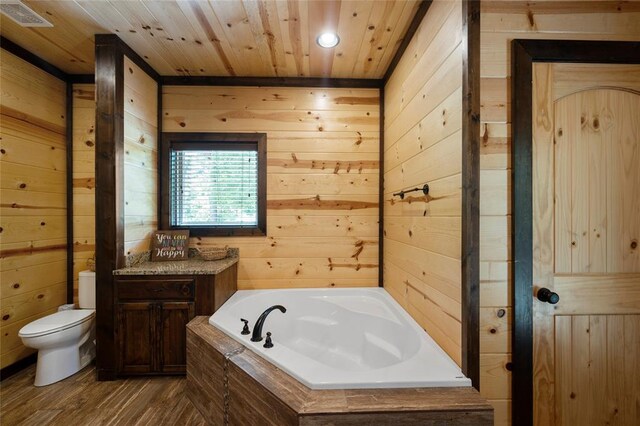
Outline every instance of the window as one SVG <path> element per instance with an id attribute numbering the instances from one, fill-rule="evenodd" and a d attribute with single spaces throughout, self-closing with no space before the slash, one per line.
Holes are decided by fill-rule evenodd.
<path id="1" fill-rule="evenodd" d="M 266 235 L 266 133 L 164 133 L 162 142 L 161 181 L 161 229 L 188 229 L 193 236 L 219 236 Z"/>

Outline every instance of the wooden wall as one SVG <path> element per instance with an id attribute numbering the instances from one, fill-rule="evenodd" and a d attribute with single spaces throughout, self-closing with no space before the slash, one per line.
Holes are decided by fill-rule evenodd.
<path id="1" fill-rule="evenodd" d="M 95 135 L 94 131 L 95 121 L 95 86 L 91 84 L 74 84 L 73 90 L 73 196 L 74 292 L 74 303 L 78 302 L 78 273 L 88 269 L 87 260 L 94 256 L 95 250 Z"/>
<path id="2" fill-rule="evenodd" d="M 125 137 L 124 144 L 125 158 L 124 162 L 125 194 L 125 224 L 124 235 L 126 255 L 150 250 L 151 233 L 157 229 L 157 202 L 158 198 L 157 155 L 158 141 L 157 121 L 158 95 L 157 83 L 125 55 L 124 64 L 124 133 Z"/>
<path id="3" fill-rule="evenodd" d="M 0 135 L 1 186 L 0 249 L 1 352 L 0 366 L 3 368 L 34 352 L 22 345 L 17 331 L 27 323 L 56 311 L 58 306 L 65 303 L 67 294 L 66 277 L 66 83 L 3 50 L 0 50 L 0 85 L 2 89 Z"/>
<path id="4" fill-rule="evenodd" d="M 461 364 L 461 250 L 462 82 L 462 7 L 459 1 L 434 1 L 385 87 L 384 239 L 384 286 L 456 362 Z M 411 193 L 402 200 L 391 193 L 420 186 L 427 182 L 430 187 L 430 194 L 425 196 L 420 192 Z"/>
<path id="5" fill-rule="evenodd" d="M 481 394 L 490 400 L 495 409 L 496 424 L 511 424 L 511 379 L 508 367 L 511 351 L 511 327 L 512 319 L 511 298 L 512 284 L 508 278 L 511 265 L 510 194 L 511 95 L 510 90 L 510 41 L 515 38 L 609 40 L 640 40 L 640 14 L 638 3 L 600 2 L 596 5 L 587 1 L 565 2 L 517 2 L 483 1 L 481 19 L 481 136 L 482 140 L 481 155 L 481 325 Z"/>
<path id="6" fill-rule="evenodd" d="M 378 89 L 325 89 L 303 88 L 163 86 L 163 132 L 266 132 L 268 161 L 267 174 L 267 237 L 192 238 L 191 245 L 228 245 L 240 248 L 239 289 L 265 288 L 377 286 L 378 277 L 379 96 Z"/>

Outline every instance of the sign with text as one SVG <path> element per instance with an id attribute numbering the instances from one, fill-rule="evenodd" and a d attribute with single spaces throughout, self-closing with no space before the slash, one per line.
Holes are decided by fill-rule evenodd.
<path id="1" fill-rule="evenodd" d="M 153 236 L 151 247 L 151 261 L 187 260 L 188 256 L 189 231 L 178 230 L 176 231 L 156 231 Z"/>

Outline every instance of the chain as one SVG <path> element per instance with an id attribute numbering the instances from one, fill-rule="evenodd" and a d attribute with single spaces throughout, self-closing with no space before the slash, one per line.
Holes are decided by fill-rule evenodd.
<path id="1" fill-rule="evenodd" d="M 224 354 L 223 369 L 223 423 L 225 426 L 229 425 L 229 412 L 230 396 L 229 383 L 228 370 L 229 362 L 230 358 L 243 352 L 245 348 L 242 346 L 232 351 L 228 352 Z"/>

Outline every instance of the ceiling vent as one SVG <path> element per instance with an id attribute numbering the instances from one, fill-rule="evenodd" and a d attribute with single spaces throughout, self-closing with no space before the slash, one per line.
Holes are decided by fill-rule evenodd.
<path id="1" fill-rule="evenodd" d="M 0 3 L 0 11 L 18 24 L 24 27 L 53 27 L 53 25 L 21 2 L 16 0 L 2 0 Z"/>

